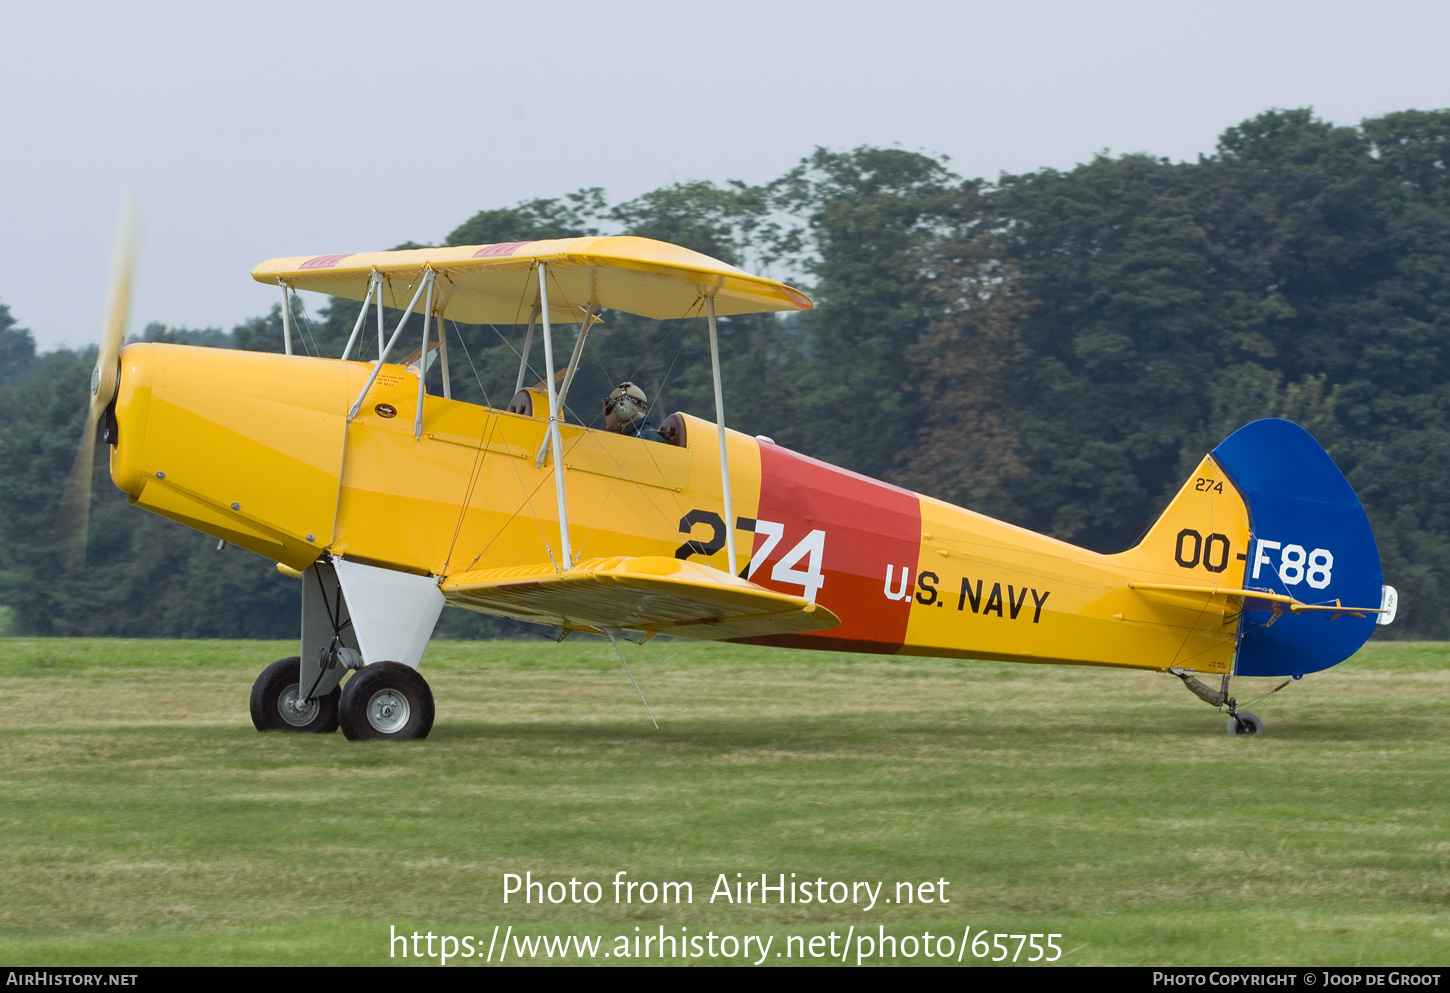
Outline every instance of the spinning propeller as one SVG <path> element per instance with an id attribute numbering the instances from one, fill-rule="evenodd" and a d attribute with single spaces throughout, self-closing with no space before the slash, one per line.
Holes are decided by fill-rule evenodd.
<path id="1" fill-rule="evenodd" d="M 89 408 L 78 451 L 61 500 L 56 521 L 56 539 L 62 564 L 67 572 L 79 572 L 85 564 L 93 475 L 100 422 L 117 392 L 120 368 L 119 355 L 124 342 L 138 238 L 139 223 L 135 206 L 129 202 L 123 209 L 114 255 L 105 324 L 90 382 Z"/>

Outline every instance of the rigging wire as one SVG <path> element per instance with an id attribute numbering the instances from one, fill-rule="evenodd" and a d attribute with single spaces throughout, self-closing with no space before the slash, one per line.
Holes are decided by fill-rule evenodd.
<path id="1" fill-rule="evenodd" d="M 609 484 L 602 498 L 595 503 L 596 513 L 594 519 L 585 527 L 580 552 L 598 529 L 598 521 L 617 482 L 627 479 L 673 533 L 676 523 L 657 502 L 660 495 L 646 489 L 634 475 L 628 472 L 618 456 L 610 454 L 616 471 L 607 475 Z M 698 302 L 682 316 L 678 326 L 659 338 L 637 365 L 635 375 L 646 366 L 656 353 L 667 346 L 672 337 L 678 336 L 676 349 L 665 371 L 656 393 L 656 409 L 662 409 L 658 405 L 681 357 L 694 326 L 689 318 L 698 316 Z M 495 413 L 489 434 L 480 440 L 476 449 L 467 489 L 446 561 L 451 563 L 461 537 L 469 506 L 481 479 L 482 460 L 500 421 Z M 472 559 L 467 568 L 472 568 L 526 508 L 532 509 L 536 495 L 550 477 L 546 473 Z M 454 332 L 487 407 L 494 407 L 459 324 L 455 319 Z M 479 322 L 489 328 L 516 358 L 523 360 L 522 352 L 491 322 Z M 571 313 L 574 307 L 556 273 L 551 273 L 558 298 Z M 533 518 L 552 562 L 554 555 L 537 510 L 533 510 Z M 572 414 L 578 423 L 584 420 L 567 402 L 561 412 L 561 419 L 567 423 L 567 417 Z M 647 444 L 643 451 L 663 475 L 655 449 Z M 607 379 L 609 373 L 596 348 L 592 355 Z M 521 488 L 526 486 L 520 466 L 510 459 Z M 591 431 L 601 414 L 595 414 L 585 427 Z M 519 309 L 520 313 L 527 297 L 525 293 L 520 296 Z M 674 494 L 675 510 L 680 510 L 678 494 Z M 533 371 L 531 363 L 525 367 Z"/>
<path id="2" fill-rule="evenodd" d="M 621 651 L 617 642 L 616 632 L 611 629 L 603 629 L 607 637 L 618 655 L 648 714 L 656 730 L 659 730 L 659 726 L 646 700 Z"/>
<path id="3" fill-rule="evenodd" d="M 459 515 L 444 563 L 444 574 L 448 574 L 448 567 L 458 543 L 480 472 L 484 450 L 492 431 L 479 440 L 475 453 Z M 478 373 L 461 330 L 455 320 L 454 331 L 479 388 L 485 399 L 485 406 L 491 407 L 486 389 Z M 440 316 L 440 320 L 445 322 L 444 332 L 446 337 L 447 330 L 445 317 Z M 493 427 L 498 426 L 496 417 L 493 422 Z"/>
<path id="4" fill-rule="evenodd" d="M 498 414 L 493 412 L 491 431 L 479 441 L 454 536 L 444 563 L 450 563 L 457 546 L 471 501 L 481 475 L 482 461 L 489 440 L 499 424 Z M 527 493 L 524 500 L 505 521 L 494 535 L 474 557 L 467 568 L 472 568 L 482 556 L 503 534 L 509 524 L 527 507 L 532 508 L 535 495 L 548 477 L 544 476 L 533 490 Z M 452 325 L 488 409 L 494 410 L 491 399 L 473 360 L 459 323 L 455 320 Z M 532 517 L 552 563 L 554 559 L 552 548 L 539 520 L 538 513 L 534 512 Z M 521 489 L 526 486 L 515 460 L 510 459 Z M 497 328 L 489 322 L 487 325 L 503 338 Z"/>
<path id="5" fill-rule="evenodd" d="M 298 326 L 300 340 L 308 354 L 315 357 L 321 357 L 321 349 L 316 340 L 316 335 L 312 328 L 305 302 L 296 291 L 287 294 L 289 300 L 295 300 L 301 311 L 300 316 L 301 322 Z M 307 344 L 311 340 L 311 345 Z"/>
<path id="6" fill-rule="evenodd" d="M 1293 681 L 1290 679 L 1286 679 L 1277 686 L 1246 704 L 1239 705 L 1235 702 L 1235 710 L 1240 710 L 1254 705 L 1269 696 L 1281 690 Z"/>
<path id="7" fill-rule="evenodd" d="M 607 477 L 610 481 L 602 498 L 595 503 L 595 515 L 588 525 L 583 528 L 584 533 L 578 549 L 581 557 L 584 548 L 597 529 L 597 523 L 604 510 L 616 483 L 626 478 L 635 488 L 648 506 L 655 511 L 672 531 L 677 525 L 676 520 L 667 515 L 656 501 L 655 495 L 646 490 L 636 477 L 627 473 L 625 467 L 618 457 L 612 454 L 605 447 L 604 452 L 608 454 L 614 464 L 615 472 Z M 668 341 L 669 337 L 677 331 L 672 330 L 661 338 L 636 368 L 642 368 L 645 362 Z M 555 276 L 555 286 L 561 300 L 572 311 L 574 306 Z M 664 476 L 653 448 L 648 448 L 646 453 L 658 471 Z M 586 430 L 598 430 L 594 426 L 603 412 L 597 414 L 584 426 Z M 689 326 L 683 326 L 684 333 L 675 357 L 677 361 L 689 330 Z M 593 356 L 608 379 L 608 370 L 604 367 L 596 349 Z M 682 510 L 677 493 L 674 497 L 676 511 Z M 561 415 L 574 412 L 566 403 Z M 675 365 L 673 360 L 666 374 L 666 380 Z M 576 420 L 582 424 L 583 418 L 576 414 Z"/>
<path id="8" fill-rule="evenodd" d="M 655 410 L 659 410 L 665 387 L 672 375 L 694 326 L 690 318 L 699 318 L 698 309 L 701 305 L 697 302 L 682 315 L 676 327 L 659 338 L 651 349 L 640 361 L 631 377 L 631 381 L 658 351 L 665 346 L 673 335 L 680 334 L 679 343 L 657 390 Z M 616 482 L 627 478 L 648 504 L 673 531 L 677 523 L 665 514 L 652 493 L 648 492 L 634 475 L 626 473 L 624 466 L 617 457 L 611 455 L 617 471 L 610 477 L 610 484 L 603 497 L 595 506 L 595 516 L 586 528 L 584 537 L 580 544 L 580 552 L 598 527 L 597 523 Z M 664 476 L 664 470 L 655 456 L 659 450 L 647 444 L 643 450 L 657 470 Z M 595 350 L 594 358 L 609 382 L 615 382 Z M 586 427 L 591 430 L 602 414 L 596 414 Z M 682 510 L 678 494 L 674 494 L 675 511 Z"/>

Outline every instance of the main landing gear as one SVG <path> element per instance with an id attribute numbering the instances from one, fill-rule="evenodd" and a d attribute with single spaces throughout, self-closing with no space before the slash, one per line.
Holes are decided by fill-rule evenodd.
<path id="1" fill-rule="evenodd" d="M 362 668 L 343 686 L 338 712 L 342 731 L 349 740 L 406 740 L 427 738 L 434 721 L 435 711 L 433 695 L 424 678 L 415 670 L 396 662 L 384 661 Z"/>
<path id="2" fill-rule="evenodd" d="M 264 669 L 253 685 L 250 702 L 251 715 L 257 731 L 330 733 L 340 728 L 349 740 L 407 740 L 427 738 L 436 716 L 433 694 L 425 679 L 416 671 L 400 663 L 387 661 L 360 668 L 345 684 L 303 701 L 299 681 L 300 657 L 281 659 Z"/>
<path id="3" fill-rule="evenodd" d="M 1258 716 L 1250 712 L 1237 710 L 1236 700 L 1228 695 L 1231 674 L 1224 674 L 1220 691 L 1215 691 L 1182 669 L 1171 666 L 1167 671 L 1181 679 L 1190 692 L 1214 707 L 1227 706 L 1229 718 L 1227 725 L 1227 734 L 1231 736 L 1244 735 L 1259 735 L 1264 733 L 1264 723 Z M 1269 693 L 1276 692 L 1289 683 L 1288 679 Z"/>
<path id="4" fill-rule="evenodd" d="M 329 693 L 302 702 L 300 684 L 300 657 L 280 659 L 264 669 L 255 682 L 250 697 L 250 713 L 257 731 L 280 730 L 294 732 L 331 733 L 339 727 L 338 707 L 339 691 L 334 689 Z"/>
<path id="5" fill-rule="evenodd" d="M 425 738 L 433 726 L 435 709 L 432 691 L 417 670 L 445 601 L 435 579 L 324 556 L 302 572 L 301 655 L 278 661 L 261 672 L 251 693 L 251 714 L 257 730 L 330 733 L 340 727 L 350 740 L 378 739 L 399 741 Z"/>

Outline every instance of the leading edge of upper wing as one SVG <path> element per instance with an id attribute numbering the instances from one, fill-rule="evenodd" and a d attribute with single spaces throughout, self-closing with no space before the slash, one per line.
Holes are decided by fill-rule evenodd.
<path id="1" fill-rule="evenodd" d="M 444 316 L 461 323 L 526 324 L 538 297 L 533 267 L 544 262 L 550 274 L 549 306 L 551 322 L 578 322 L 590 306 L 664 319 L 703 315 L 706 297 L 714 297 L 716 313 L 721 316 L 811 308 L 807 295 L 779 281 L 756 275 L 689 249 L 652 239 L 630 236 L 607 236 L 395 251 L 279 258 L 264 262 L 251 272 L 255 280 L 357 300 L 366 298 L 372 272 L 379 271 L 392 289 L 390 305 L 400 307 L 408 302 L 400 287 L 411 285 L 426 268 L 436 271 Z"/>

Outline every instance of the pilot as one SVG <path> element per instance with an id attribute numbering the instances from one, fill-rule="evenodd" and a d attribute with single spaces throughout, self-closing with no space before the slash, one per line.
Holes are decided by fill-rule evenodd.
<path id="1" fill-rule="evenodd" d="M 617 386 L 603 402 L 605 426 L 608 431 L 662 443 L 664 439 L 656 429 L 649 424 L 646 416 L 647 398 L 643 390 L 632 382 L 625 381 Z"/>

